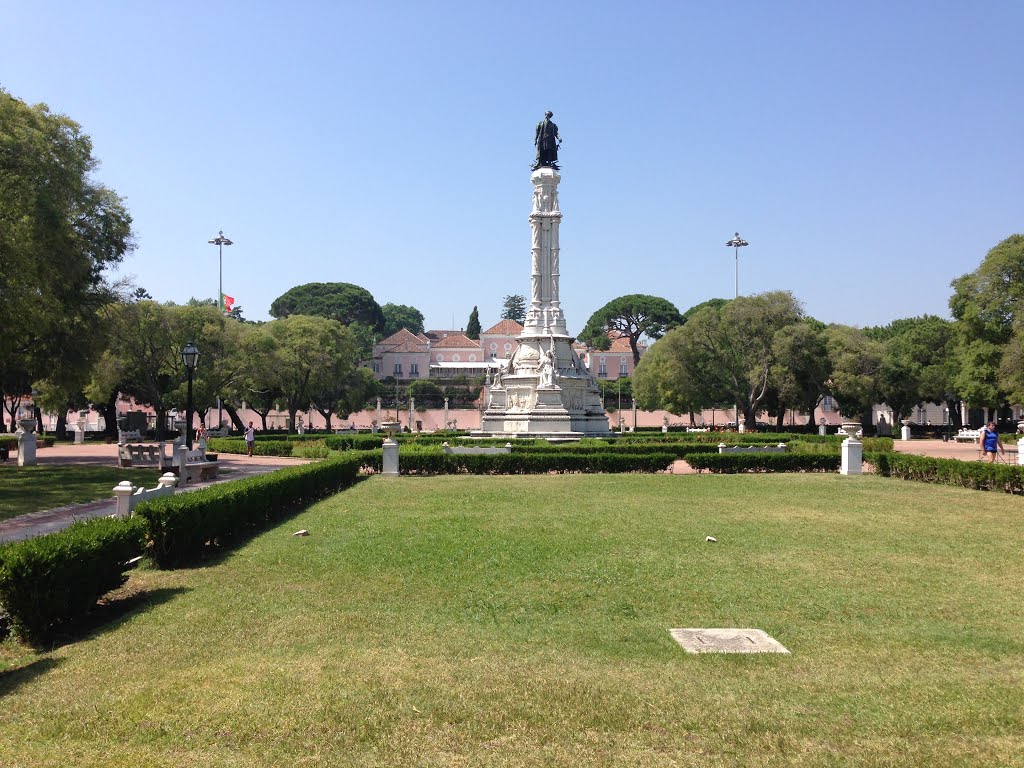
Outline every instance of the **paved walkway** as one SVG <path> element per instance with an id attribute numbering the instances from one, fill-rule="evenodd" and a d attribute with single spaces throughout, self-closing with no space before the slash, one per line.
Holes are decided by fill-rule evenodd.
<path id="1" fill-rule="evenodd" d="M 114 514 L 116 503 L 111 492 L 110 498 L 27 514 L 0 522 L 0 542 L 19 540 L 58 531 L 76 521 Z M 261 456 L 250 457 L 239 455 L 219 453 L 220 470 L 223 474 L 215 480 L 194 483 L 180 490 L 191 491 L 219 483 L 267 473 L 283 467 L 309 463 L 307 459 Z M 39 465 L 117 466 L 117 445 L 96 444 L 91 443 L 83 445 L 56 445 L 50 448 L 41 448 L 36 452 Z"/>

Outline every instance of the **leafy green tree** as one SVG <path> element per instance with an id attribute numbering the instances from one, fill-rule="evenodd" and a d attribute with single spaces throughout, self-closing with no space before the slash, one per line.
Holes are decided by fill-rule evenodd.
<path id="1" fill-rule="evenodd" d="M 340 416 L 344 416 L 363 407 L 369 397 L 375 393 L 377 388 L 372 371 L 364 367 L 354 367 L 354 358 L 334 359 L 333 366 L 317 371 L 310 386 L 311 406 L 324 417 L 327 431 L 332 431 L 332 416 L 336 414 Z"/>
<path id="2" fill-rule="evenodd" d="M 478 308 L 474 306 L 467 323 L 465 334 L 470 339 L 478 340 L 481 332 L 481 326 L 479 318 Z"/>
<path id="3" fill-rule="evenodd" d="M 1024 235 L 1011 235 L 991 249 L 976 270 L 951 281 L 954 292 L 949 303 L 957 328 L 956 357 L 957 367 L 953 379 L 955 393 L 974 405 L 998 407 L 1017 386 L 1013 362 L 1021 342 L 1015 339 L 1024 327 Z"/>
<path id="4" fill-rule="evenodd" d="M 118 196 L 92 178 L 99 162 L 92 156 L 92 142 L 77 123 L 67 117 L 54 114 L 44 105 L 29 106 L 0 89 L 0 336 L 0 371 L 23 370 L 30 382 L 52 375 L 67 381 L 79 377 L 91 366 L 93 359 L 74 359 L 76 344 L 97 331 L 99 309 L 115 300 L 115 290 L 105 280 L 105 269 L 121 261 L 132 248 L 131 218 Z M 70 371 L 72 364 L 83 370 Z"/>
<path id="5" fill-rule="evenodd" d="M 776 414 L 778 428 L 782 427 L 786 408 L 796 408 L 809 414 L 808 429 L 813 428 L 813 415 L 823 396 L 828 392 L 826 382 L 831 372 L 824 324 L 811 318 L 804 318 L 800 322 L 780 328 L 773 338 L 773 363 L 770 376 L 771 384 L 776 401 L 774 409 L 768 409 Z"/>
<path id="6" fill-rule="evenodd" d="M 675 306 L 663 298 L 647 295 L 635 294 L 616 298 L 595 312 L 589 319 L 579 338 L 597 349 L 603 348 L 597 345 L 606 344 L 609 332 L 616 332 L 629 339 L 635 366 L 641 360 L 637 342 L 644 336 L 654 340 L 659 339 L 670 329 L 682 323 L 682 317 Z"/>
<path id="7" fill-rule="evenodd" d="M 777 362 L 776 336 L 784 329 L 800 323 L 803 318 L 802 308 L 790 292 L 777 291 L 736 299 L 719 306 L 709 304 L 692 314 L 687 322 L 667 334 L 640 363 L 635 373 L 637 397 L 642 405 L 660 396 L 663 406 L 675 413 L 726 403 L 738 403 L 750 425 L 769 392 L 771 373 Z"/>
<path id="8" fill-rule="evenodd" d="M 525 322 L 527 312 L 525 296 L 517 294 L 504 296 L 500 318 L 512 320 L 521 324 Z"/>
<path id="9" fill-rule="evenodd" d="M 274 318 L 282 319 L 294 315 L 306 315 L 323 317 L 335 320 L 345 325 L 357 322 L 365 324 L 379 333 L 384 329 L 385 319 L 382 309 L 370 293 L 364 288 L 348 283 L 309 283 L 292 288 L 273 301 L 269 312 Z"/>
<path id="10" fill-rule="evenodd" d="M 415 334 L 424 333 L 424 316 L 419 310 L 411 306 L 388 303 L 381 308 L 385 319 L 382 335 L 385 339 L 404 328 Z"/>
<path id="11" fill-rule="evenodd" d="M 830 393 L 835 397 L 842 413 L 848 417 L 861 417 L 882 399 L 879 378 L 883 362 L 884 348 L 883 343 L 869 337 L 863 330 L 843 325 L 829 325 L 825 332 L 831 374 L 826 383 Z"/>

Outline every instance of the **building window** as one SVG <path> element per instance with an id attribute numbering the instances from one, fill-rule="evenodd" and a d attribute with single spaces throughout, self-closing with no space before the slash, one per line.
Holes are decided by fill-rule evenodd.
<path id="1" fill-rule="evenodd" d="M 372 369 L 375 374 L 379 374 L 380 372 L 380 363 L 378 362 L 373 362 L 372 367 Z"/>
<path id="2" fill-rule="evenodd" d="M 460 356 L 458 353 L 454 353 L 456 354 L 453 354 L 452 359 L 455 363 L 460 361 Z"/>
<path id="3" fill-rule="evenodd" d="M 436 361 L 440 363 L 441 362 L 443 362 L 444 358 L 443 359 L 443 354 L 439 353 L 436 356 Z"/>
<path id="4" fill-rule="evenodd" d="M 394 365 L 393 375 L 397 377 L 402 375 L 402 365 L 400 362 L 396 362 Z"/>
<path id="5" fill-rule="evenodd" d="M 512 347 L 511 343 L 507 342 L 504 345 L 504 349 L 506 352 L 510 351 Z"/>
<path id="6" fill-rule="evenodd" d="M 492 351 L 492 353 L 497 351 L 497 342 L 490 342 L 490 348 Z M 496 356 L 493 353 L 492 356 Z"/>
<path id="7" fill-rule="evenodd" d="M 834 401 L 832 397 L 828 395 L 823 396 L 821 407 L 823 412 L 832 412 L 834 409 Z"/>
<path id="8" fill-rule="evenodd" d="M 607 367 L 604 363 L 599 364 L 598 376 L 600 378 L 607 378 Z"/>
<path id="9" fill-rule="evenodd" d="M 418 363 L 410 363 L 410 376 L 419 376 Z"/>
<path id="10" fill-rule="evenodd" d="M 475 354 L 470 354 L 469 358 L 469 362 L 476 362 L 476 358 Z"/>
<path id="11" fill-rule="evenodd" d="M 628 369 L 626 361 L 622 360 L 620 363 L 619 372 L 619 377 L 624 377 L 628 375 Z"/>

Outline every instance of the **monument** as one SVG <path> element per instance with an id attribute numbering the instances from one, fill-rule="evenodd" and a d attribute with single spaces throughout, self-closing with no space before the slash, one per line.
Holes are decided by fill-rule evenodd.
<path id="1" fill-rule="evenodd" d="M 536 159 L 532 170 L 533 202 L 529 218 L 532 236 L 530 305 L 516 351 L 496 372 L 486 391 L 487 400 L 479 434 L 500 436 L 561 437 L 603 436 L 611 434 L 596 381 L 573 347 L 574 338 L 568 332 L 559 297 L 559 228 L 562 216 L 558 200 L 558 149 L 562 141 L 548 111 L 535 132 Z"/>

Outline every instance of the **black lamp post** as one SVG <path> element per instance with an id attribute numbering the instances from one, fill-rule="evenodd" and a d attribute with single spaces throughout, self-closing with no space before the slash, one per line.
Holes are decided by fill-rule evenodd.
<path id="1" fill-rule="evenodd" d="M 194 371 L 197 365 L 200 354 L 194 343 L 190 341 L 181 349 L 181 358 L 187 372 L 187 393 L 186 416 L 186 444 L 188 449 L 192 450 L 192 426 L 191 422 L 192 414 L 193 376 Z"/>

